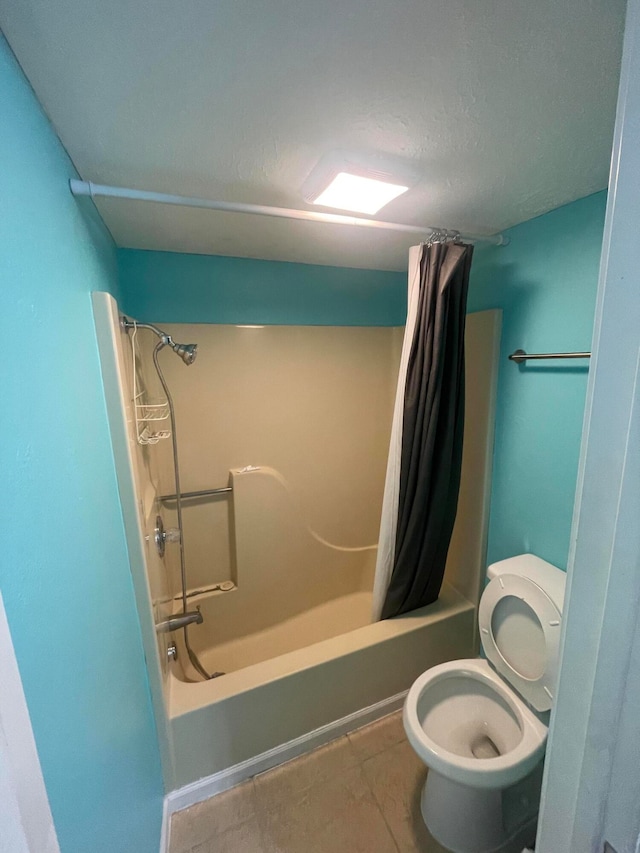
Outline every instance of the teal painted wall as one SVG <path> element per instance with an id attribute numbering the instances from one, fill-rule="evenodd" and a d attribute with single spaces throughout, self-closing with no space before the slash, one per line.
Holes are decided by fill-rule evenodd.
<path id="1" fill-rule="evenodd" d="M 474 257 L 469 297 L 469 311 L 499 307 L 504 311 L 499 376 L 488 558 L 490 562 L 529 551 L 566 570 L 588 375 L 588 362 L 548 362 L 520 367 L 507 360 L 508 354 L 519 348 L 530 352 L 590 350 L 606 202 L 604 191 L 555 210 L 507 231 L 512 243 L 503 248 L 477 248 Z"/>
<path id="2" fill-rule="evenodd" d="M 0 443 L 4 524 L 0 582 L 62 853 L 158 853 L 163 789 L 161 769 L 114 470 L 90 301 L 90 290 L 116 290 L 117 270 L 114 244 L 90 202 L 81 209 L 69 193 L 67 181 L 76 174 L 4 40 L 0 37 L 0 272 L 3 302 L 0 323 L 3 344 Z"/>
<path id="3" fill-rule="evenodd" d="M 118 255 L 124 311 L 139 319 L 154 322 L 245 324 L 392 326 L 404 324 L 406 317 L 406 274 L 402 273 L 225 257 L 120 249 Z"/>

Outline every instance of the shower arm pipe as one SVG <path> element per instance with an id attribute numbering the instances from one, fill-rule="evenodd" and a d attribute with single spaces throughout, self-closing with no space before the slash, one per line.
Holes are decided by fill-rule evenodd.
<path id="1" fill-rule="evenodd" d="M 509 238 L 500 233 L 486 236 L 459 234 L 453 231 L 432 226 L 418 226 L 323 212 L 252 204 L 218 201 L 195 197 L 103 185 L 76 179 L 69 179 L 70 189 L 74 196 L 87 196 L 93 198 L 115 198 L 206 209 L 231 213 L 240 213 L 331 224 L 358 226 L 426 236 L 433 233 L 452 233 L 464 240 L 474 243 L 487 243 L 498 246 L 503 246 L 509 244 Z"/>
<path id="2" fill-rule="evenodd" d="M 168 346 L 188 365 L 192 364 L 195 360 L 197 353 L 197 344 L 180 344 L 175 342 L 170 334 L 150 323 L 141 323 L 135 320 L 131 320 L 122 314 L 121 319 L 122 328 L 126 331 L 140 329 L 140 328 L 150 330 L 159 338 L 163 346 Z"/>
<path id="3" fill-rule="evenodd" d="M 151 323 L 143 323 L 128 319 L 126 316 L 122 315 L 121 320 L 122 327 L 126 330 L 136 329 L 147 329 L 152 331 L 162 340 L 165 345 L 173 343 L 173 340 L 170 335 Z"/>

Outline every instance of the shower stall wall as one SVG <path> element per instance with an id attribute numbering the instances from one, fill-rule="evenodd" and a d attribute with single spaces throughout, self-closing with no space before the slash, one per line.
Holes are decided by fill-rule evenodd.
<path id="1" fill-rule="evenodd" d="M 368 623 L 385 466 L 402 330 L 397 328 L 184 326 L 169 324 L 172 334 L 191 333 L 199 343 L 198 362 L 186 372 L 174 358 L 162 363 L 176 404 L 183 493 L 231 486 L 233 491 L 183 500 L 184 543 L 188 569 L 190 604 L 200 606 L 206 622 L 191 632 L 192 644 L 210 670 L 232 671 Z M 174 493 L 170 448 L 158 446 L 152 450 L 160 460 L 160 489 L 165 496 Z M 174 595 L 180 593 L 176 549 L 167 554 Z M 175 500 L 163 500 L 164 523 L 173 526 Z M 177 674 L 195 677 L 182 653 Z"/>

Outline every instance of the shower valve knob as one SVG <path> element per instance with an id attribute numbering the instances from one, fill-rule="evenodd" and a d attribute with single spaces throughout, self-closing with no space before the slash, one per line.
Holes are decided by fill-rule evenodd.
<path id="1" fill-rule="evenodd" d="M 179 528 L 171 528 L 165 529 L 161 516 L 156 516 L 156 522 L 154 532 L 154 541 L 160 557 L 164 557 L 166 542 L 181 542 L 181 533 Z"/>

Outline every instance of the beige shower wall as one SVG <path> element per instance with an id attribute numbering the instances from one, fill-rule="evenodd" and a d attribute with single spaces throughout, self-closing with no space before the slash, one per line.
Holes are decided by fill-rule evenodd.
<path id="1" fill-rule="evenodd" d="M 168 350 L 161 351 L 160 360 L 176 404 L 182 492 L 229 485 L 229 470 L 252 466 L 274 469 L 284 479 L 285 487 L 269 475 L 249 482 L 261 483 L 258 493 L 184 502 L 184 539 L 189 589 L 198 590 L 226 580 L 239 582 L 240 590 L 201 602 L 216 611 L 217 642 L 274 622 L 336 596 L 371 589 L 376 551 L 341 552 L 321 546 L 308 535 L 307 527 L 329 542 L 349 549 L 377 542 L 391 421 L 404 328 L 284 327 L 241 328 L 232 325 L 167 325 L 175 340 L 199 343 L 198 360 L 188 368 Z M 458 510 L 445 578 L 469 600 L 477 602 L 485 567 L 501 312 L 485 311 L 467 316 L 466 413 L 462 477 Z M 161 493 L 174 492 L 171 445 L 167 440 L 150 449 L 158 464 Z M 178 548 L 170 545 L 166 556 L 174 595 L 180 593 Z M 198 646 L 206 648 L 214 639 L 201 629 L 193 634 Z M 166 525 L 176 523 L 172 504 L 163 505 Z M 147 365 L 151 365 L 152 336 L 147 336 Z M 236 602 L 244 616 L 234 615 Z M 154 377 L 148 379 L 153 394 Z"/>
<path id="2" fill-rule="evenodd" d="M 502 314 L 501 310 L 488 310 L 467 315 L 465 339 L 465 422 L 461 478 L 456 519 L 447 558 L 445 579 L 470 601 L 478 604 L 486 572 L 486 561 L 494 440 L 494 430 Z"/>
<path id="3" fill-rule="evenodd" d="M 182 492 L 228 485 L 230 469 L 251 465 L 275 468 L 286 480 L 304 523 L 329 542 L 348 547 L 376 544 L 393 405 L 403 328 L 291 327 L 242 328 L 231 325 L 166 325 L 176 341 L 199 343 L 197 362 L 188 368 L 166 349 L 159 356 L 176 404 Z M 225 580 L 236 580 L 232 499 L 222 497 L 183 503 L 184 537 L 189 589 L 198 589 Z M 374 550 L 335 559 L 351 574 L 350 588 L 370 588 L 375 560 Z M 162 463 L 161 490 L 174 492 L 168 442 L 163 442 L 154 449 Z M 171 556 L 174 592 L 179 590 L 175 547 Z M 166 519 L 170 524 L 175 515 L 167 504 Z M 290 571 L 305 571 L 299 565 Z"/>

